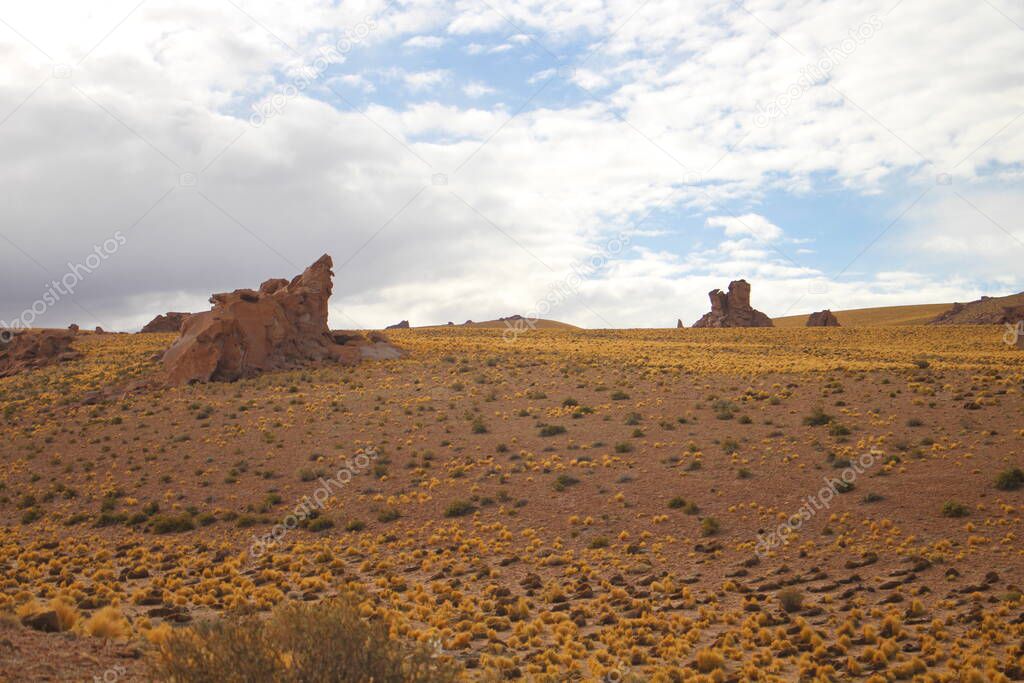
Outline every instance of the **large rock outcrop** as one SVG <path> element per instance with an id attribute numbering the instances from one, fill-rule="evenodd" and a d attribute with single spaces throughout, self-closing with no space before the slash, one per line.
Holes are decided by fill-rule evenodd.
<path id="1" fill-rule="evenodd" d="M 165 333 L 180 332 L 183 322 L 192 314 L 185 312 L 167 312 L 166 314 L 157 316 L 143 327 L 140 331 L 142 333 Z"/>
<path id="2" fill-rule="evenodd" d="M 410 329 L 410 324 L 408 320 L 403 320 L 398 323 L 388 326 L 384 329 Z"/>
<path id="3" fill-rule="evenodd" d="M 71 345 L 77 334 L 77 330 L 5 330 L 0 330 L 0 377 L 6 377 L 53 364 L 76 359 L 80 357 L 79 353 L 71 349 Z"/>
<path id="4" fill-rule="evenodd" d="M 699 328 L 770 327 L 774 326 L 772 320 L 765 314 L 751 307 L 750 302 L 751 285 L 742 279 L 730 283 L 727 294 L 718 289 L 709 292 L 712 310 L 695 323 L 692 327 Z"/>
<path id="5" fill-rule="evenodd" d="M 401 351 L 389 344 L 383 335 L 372 335 L 368 338 L 353 332 L 331 332 L 328 327 L 328 301 L 332 291 L 332 259 L 326 254 L 293 280 L 273 279 L 265 281 L 258 290 L 242 289 L 213 295 L 210 300 L 214 307 L 210 311 L 194 314 L 184 321 L 180 336 L 163 357 L 167 380 L 173 385 L 199 381 L 232 381 L 267 371 L 292 368 L 306 363 L 328 361 L 352 366 L 363 359 L 395 358 L 401 355 Z"/>
<path id="6" fill-rule="evenodd" d="M 830 310 L 826 309 L 825 310 L 811 314 L 806 323 L 806 327 L 840 327 L 840 324 L 836 316 Z"/>
<path id="7" fill-rule="evenodd" d="M 948 310 L 931 321 L 930 324 L 963 325 L 985 325 L 1014 324 L 1024 319 L 1024 293 L 1002 297 L 991 297 L 983 296 L 978 300 L 967 303 L 956 303 Z"/>

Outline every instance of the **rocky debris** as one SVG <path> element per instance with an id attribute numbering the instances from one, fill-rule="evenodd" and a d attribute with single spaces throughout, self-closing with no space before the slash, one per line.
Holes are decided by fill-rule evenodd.
<path id="1" fill-rule="evenodd" d="M 772 320 L 765 314 L 752 308 L 750 304 L 751 285 L 742 279 L 730 283 L 727 294 L 718 289 L 709 292 L 712 310 L 695 323 L 692 327 L 701 328 L 769 327 L 774 327 Z"/>
<path id="2" fill-rule="evenodd" d="M 292 368 L 306 363 L 328 361 L 353 366 L 363 359 L 398 358 L 403 352 L 390 344 L 383 335 L 373 334 L 367 337 L 355 332 L 331 332 L 327 326 L 329 298 L 332 292 L 332 259 L 325 254 L 293 280 L 271 279 L 263 283 L 258 291 L 246 288 L 211 296 L 212 310 L 189 316 L 183 323 L 180 336 L 162 357 L 168 383 L 174 385 L 200 381 L 232 381 L 268 371 Z"/>
<path id="3" fill-rule="evenodd" d="M 983 325 L 1014 324 L 1024 319 L 1024 293 L 1003 297 L 992 297 L 984 296 L 975 301 L 967 303 L 954 303 L 950 309 L 933 319 L 929 324 L 942 325 L 964 325 L 968 324 Z"/>
<path id="4" fill-rule="evenodd" d="M 410 329 L 410 324 L 408 320 L 403 320 L 397 324 L 391 325 L 386 327 L 386 329 Z"/>
<path id="5" fill-rule="evenodd" d="M 180 331 L 183 323 L 191 314 L 186 312 L 167 312 L 166 314 L 157 316 L 143 327 L 139 333 L 171 333 Z"/>
<path id="6" fill-rule="evenodd" d="M 829 309 L 810 314 L 806 323 L 806 327 L 839 327 L 840 324 L 837 318 Z"/>
<path id="7" fill-rule="evenodd" d="M 80 358 L 80 354 L 70 348 L 76 334 L 74 330 L 0 330 L 0 377 L 6 377 L 53 364 Z"/>
<path id="8" fill-rule="evenodd" d="M 679 329 L 683 329 L 686 327 L 685 326 L 681 319 L 677 319 L 677 323 L 676 328 Z"/>

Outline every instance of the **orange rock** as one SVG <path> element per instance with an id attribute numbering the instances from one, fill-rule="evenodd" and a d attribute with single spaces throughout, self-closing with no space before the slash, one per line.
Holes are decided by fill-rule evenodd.
<path id="1" fill-rule="evenodd" d="M 358 334 L 332 333 L 328 328 L 328 301 L 332 291 L 332 261 L 330 256 L 324 255 L 293 280 L 273 279 L 265 281 L 258 291 L 243 289 L 213 295 L 210 300 L 214 307 L 209 311 L 192 315 L 182 324 L 181 335 L 164 355 L 163 360 L 169 384 L 180 384 L 198 381 L 232 381 L 266 371 L 290 368 L 309 362 L 330 361 L 352 366 L 364 358 L 389 358 L 401 356 L 401 352 L 386 341 L 372 341 Z"/>

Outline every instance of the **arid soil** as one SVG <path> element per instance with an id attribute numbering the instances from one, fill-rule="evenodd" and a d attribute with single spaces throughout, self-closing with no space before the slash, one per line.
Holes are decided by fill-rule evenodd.
<path id="1" fill-rule="evenodd" d="M 0 610 L 14 615 L 0 626 L 0 680 L 89 680 L 121 665 L 117 680 L 146 680 L 145 657 L 164 632 L 243 607 L 265 610 L 286 599 L 317 601 L 351 585 L 367 590 L 364 612 L 393 620 L 395 635 L 430 641 L 466 666 L 466 680 L 950 680 L 1022 680 L 1023 676 L 1024 494 L 1013 471 L 1024 466 L 1024 354 L 1003 344 L 1001 326 L 623 331 L 531 331 L 508 343 L 499 330 L 444 328 L 389 333 L 409 355 L 397 360 L 269 374 L 237 382 L 160 388 L 84 402 L 105 386 L 126 386 L 159 372 L 154 356 L 174 335 L 87 336 L 75 344 L 83 358 L 0 381 Z M 43 634 L 8 622 L 48 611 L 56 598 L 76 620 L 67 633 Z M 122 633 L 104 640 L 101 620 L 108 604 L 126 619 Z"/>

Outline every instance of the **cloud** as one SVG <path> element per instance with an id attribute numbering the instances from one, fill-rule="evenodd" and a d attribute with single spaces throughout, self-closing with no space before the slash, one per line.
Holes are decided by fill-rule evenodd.
<path id="1" fill-rule="evenodd" d="M 463 92 L 469 97 L 474 99 L 495 93 L 495 89 L 483 83 L 476 82 L 472 82 L 463 86 Z"/>
<path id="2" fill-rule="evenodd" d="M 963 2 L 901 3 L 890 12 L 864 0 L 746 2 L 745 8 L 702 0 L 654 0 L 642 6 L 618 0 L 455 2 L 423 0 L 413 3 L 250 0 L 242 13 L 229 3 L 151 0 L 136 9 L 67 2 L 11 5 L 3 18 L 19 32 L 0 31 L 0 142 L 5 146 L 0 230 L 5 269 L 0 316 L 10 318 L 40 296 L 47 283 L 119 229 L 127 244 L 41 320 L 46 324 L 137 325 L 165 309 L 205 307 L 208 294 L 294 274 L 326 250 L 336 257 L 337 282 L 332 324 L 343 326 L 478 319 L 521 311 L 611 235 L 625 233 L 635 241 L 551 316 L 586 325 L 650 325 L 694 319 L 707 309 L 705 292 L 740 276 L 752 280 L 758 307 L 771 313 L 970 298 L 988 289 L 1020 287 L 1018 247 L 1006 232 L 1024 240 L 1018 212 L 1024 153 L 1024 84 L 1013 69 L 1024 60 L 1020 30 L 985 5 L 964 9 Z M 816 268 L 795 265 L 776 250 L 792 240 L 764 215 L 789 216 L 769 205 L 807 202 L 811 212 L 847 211 L 868 196 L 902 205 L 928 188 L 934 189 L 836 284 Z M 827 78 L 801 83 L 801 76 L 875 14 L 882 25 L 835 61 Z M 327 47 L 338 49 L 338 60 L 307 88 L 293 92 L 295 81 Z M 710 244 L 697 243 L 681 225 L 722 230 Z M 263 125 L 249 125 L 254 102 L 276 103 Z M 782 115 L 760 122 L 758 112 L 792 92 Z M 559 77 L 533 97 L 561 63 L 577 68 L 574 82 Z M 327 89 L 336 82 L 362 91 L 357 103 Z M 507 102 L 487 107 L 461 99 L 494 93 Z M 814 251 L 827 252 L 836 236 L 823 234 Z M 947 172 L 953 185 L 936 183 Z"/>
<path id="3" fill-rule="evenodd" d="M 442 36 L 414 36 L 403 43 L 403 47 L 412 48 L 435 49 L 444 45 L 446 41 Z"/>
<path id="4" fill-rule="evenodd" d="M 751 236 L 766 242 L 775 241 L 782 237 L 783 231 L 763 216 L 756 214 L 748 214 L 741 216 L 712 216 L 707 219 L 707 226 L 723 228 L 726 235 L 731 237 L 742 236 Z"/>

